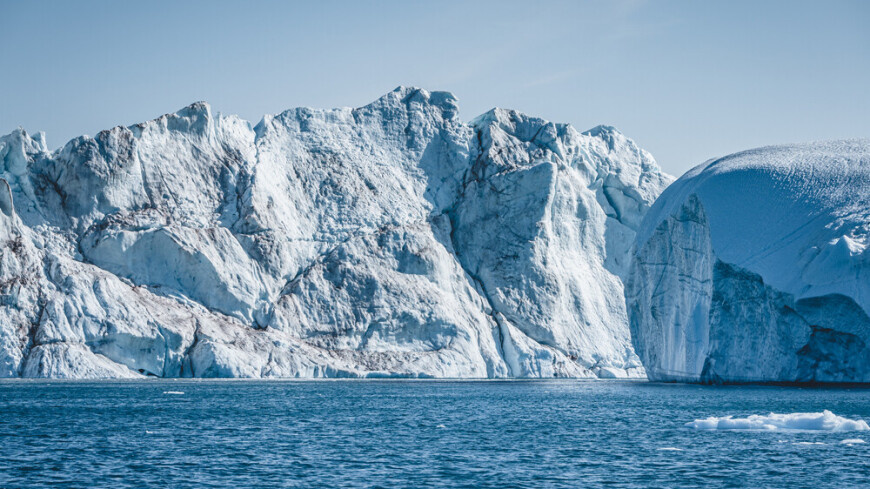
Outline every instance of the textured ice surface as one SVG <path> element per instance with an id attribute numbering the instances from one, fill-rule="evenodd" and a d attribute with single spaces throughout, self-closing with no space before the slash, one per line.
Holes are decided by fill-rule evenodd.
<path id="1" fill-rule="evenodd" d="M 870 140 L 853 140 L 762 148 L 707 162 L 684 175 L 661 195 L 641 225 L 626 294 L 634 343 L 651 379 L 715 382 L 774 381 L 824 382 L 870 382 L 870 251 Z"/>
<path id="2" fill-rule="evenodd" d="M 735 418 L 731 416 L 719 417 L 711 417 L 686 423 L 687 427 L 703 430 L 742 430 L 765 431 L 831 431 L 835 432 L 852 431 L 869 431 L 870 427 L 864 420 L 852 420 L 838 416 L 830 411 L 826 410 L 820 413 L 801 413 L 781 414 L 771 413 L 767 415 L 753 415 L 743 418 Z"/>
<path id="3" fill-rule="evenodd" d="M 325 110 L 298 108 L 265 118 L 254 126 L 243 120 L 214 114 L 201 102 L 151 121 L 74 139 L 56 152 L 48 152 L 43 137 L 19 130 L 0 139 L 0 376 L 99 377 L 157 376 L 238 377 L 410 376 L 415 377 L 627 377 L 644 375 L 630 342 L 622 283 L 635 233 L 645 212 L 671 178 L 661 173 L 651 156 L 613 128 L 602 126 L 586 132 L 498 108 L 467 124 L 461 121 L 452 94 L 401 87 L 365 107 Z"/>

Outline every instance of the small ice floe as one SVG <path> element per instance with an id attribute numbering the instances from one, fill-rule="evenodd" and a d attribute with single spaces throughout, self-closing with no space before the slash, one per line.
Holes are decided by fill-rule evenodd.
<path id="1" fill-rule="evenodd" d="M 435 427 L 441 429 L 446 429 L 446 426 L 444 424 L 440 424 Z"/>
<path id="2" fill-rule="evenodd" d="M 656 449 L 659 451 L 683 451 L 683 449 L 675 447 L 661 447 Z"/>
<path id="3" fill-rule="evenodd" d="M 736 418 L 732 416 L 712 417 L 696 420 L 685 425 L 688 427 L 700 430 L 737 430 L 760 431 L 832 431 L 836 432 L 853 431 L 869 431 L 870 427 L 864 420 L 853 420 L 835 415 L 830 411 L 826 410 L 820 413 L 801 413 L 781 414 L 771 413 L 767 415 L 752 415 L 745 418 Z"/>
<path id="4" fill-rule="evenodd" d="M 168 395 L 182 395 L 185 393 L 182 391 L 164 391 L 163 394 Z"/>
<path id="5" fill-rule="evenodd" d="M 855 438 L 853 439 L 845 439 L 840 442 L 840 444 L 846 444 L 850 445 L 857 444 L 862 444 L 867 443 L 862 439 Z"/>
<path id="6" fill-rule="evenodd" d="M 154 434 L 154 432 L 153 431 L 145 430 L 145 433 L 148 434 Z"/>

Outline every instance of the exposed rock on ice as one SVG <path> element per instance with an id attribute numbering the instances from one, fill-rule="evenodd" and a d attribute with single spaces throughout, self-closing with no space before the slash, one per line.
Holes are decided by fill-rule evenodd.
<path id="1" fill-rule="evenodd" d="M 100 377 L 155 376 L 283 377 L 366 376 L 459 377 L 638 376 L 644 374 L 629 338 L 622 288 L 631 245 L 643 215 L 669 181 L 648 154 L 613 128 L 601 127 L 585 132 L 498 108 L 467 124 L 460 121 L 452 94 L 401 87 L 363 108 L 324 110 L 301 108 L 264 118 L 258 125 L 215 114 L 203 102 L 148 122 L 75 139 L 56 152 L 49 152 L 41 135 L 31 137 L 20 129 L 0 141 L 0 376 Z"/>
<path id="2" fill-rule="evenodd" d="M 864 420 L 853 420 L 835 415 L 830 411 L 826 410 L 820 413 L 802 413 L 758 415 L 751 415 L 745 418 L 735 418 L 731 416 L 719 417 L 711 417 L 686 423 L 687 427 L 702 430 L 739 430 L 762 431 L 830 431 L 834 432 L 855 431 L 869 431 L 870 427 Z"/>
<path id="3" fill-rule="evenodd" d="M 711 382 L 870 382 L 870 253 L 866 252 L 870 236 L 870 140 L 851 140 L 756 149 L 708 162 L 685 174 L 662 194 L 641 224 L 626 293 L 634 344 L 651 379 Z"/>

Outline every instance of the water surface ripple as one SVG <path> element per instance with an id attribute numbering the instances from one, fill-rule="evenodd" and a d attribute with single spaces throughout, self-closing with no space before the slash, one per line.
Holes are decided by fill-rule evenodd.
<path id="1" fill-rule="evenodd" d="M 870 433 L 802 433 L 701 431 L 685 428 L 684 423 L 711 416 L 821 411 L 826 408 L 841 416 L 870 419 L 870 390 L 763 387 L 703 387 L 632 382 L 562 381 L 201 381 L 74 382 L 0 381 L 0 488 L 39 487 L 187 488 L 286 487 L 416 488 L 420 487 L 519 488 L 605 487 L 624 488 L 675 487 L 870 487 L 870 444 L 840 444 L 845 439 L 863 438 L 870 443 Z"/>

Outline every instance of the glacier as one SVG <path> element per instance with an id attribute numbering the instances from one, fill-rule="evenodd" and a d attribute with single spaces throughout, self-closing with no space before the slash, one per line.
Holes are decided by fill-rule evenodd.
<path id="1" fill-rule="evenodd" d="M 760 148 L 709 161 L 688 172 L 661 194 L 639 227 L 631 269 L 626 280 L 626 297 L 633 342 L 651 380 L 712 383 L 775 382 L 817 383 L 870 383 L 870 147 L 870 139 L 821 142 Z"/>
<path id="2" fill-rule="evenodd" d="M 631 343 L 624 293 L 635 237 L 645 213 L 672 178 L 662 172 L 649 154 L 612 127 L 600 126 L 586 132 L 509 110 L 494 109 L 468 123 L 461 122 L 454 95 L 402 86 L 364 107 L 325 110 L 298 107 L 255 123 L 215 113 L 203 102 L 147 122 L 74 139 L 51 152 L 42 133 L 31 135 L 20 129 L 0 139 L 0 377 L 109 378 L 143 377 L 641 377 L 645 373 Z"/>

